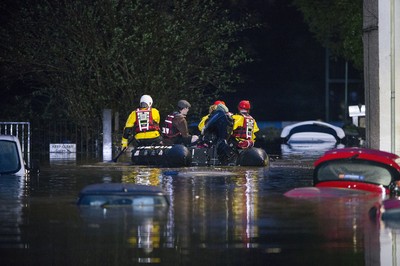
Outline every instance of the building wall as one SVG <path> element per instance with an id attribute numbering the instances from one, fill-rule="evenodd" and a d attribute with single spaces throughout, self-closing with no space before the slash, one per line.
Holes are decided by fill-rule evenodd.
<path id="1" fill-rule="evenodd" d="M 379 128 L 379 118 L 378 114 L 379 104 L 379 78 L 378 74 L 379 70 L 379 64 L 378 27 L 378 0 L 365 0 L 363 3 L 363 33 L 364 55 L 364 72 L 365 94 L 366 116 L 366 146 L 371 147 L 379 147 L 379 130 L 372 130 L 378 128 Z"/>
<path id="2" fill-rule="evenodd" d="M 365 87 L 366 93 L 366 141 L 368 147 L 400 154 L 400 0 L 364 0 L 364 20 L 363 27 Z"/>
<path id="3" fill-rule="evenodd" d="M 395 94 L 396 98 L 395 103 L 395 108 L 394 112 L 395 116 L 395 153 L 400 155 L 400 0 L 395 0 L 395 11 L 393 16 L 394 20 L 394 30 L 395 34 L 394 39 L 394 49 L 395 47 L 394 54 L 395 52 L 394 68 L 395 78 L 394 76 L 395 90 Z"/>

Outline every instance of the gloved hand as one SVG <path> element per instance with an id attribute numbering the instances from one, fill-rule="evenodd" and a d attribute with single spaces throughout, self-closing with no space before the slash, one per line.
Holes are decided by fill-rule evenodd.
<path id="1" fill-rule="evenodd" d="M 197 135 L 192 135 L 191 139 L 191 143 L 192 143 L 196 142 L 199 138 Z"/>
<path id="2" fill-rule="evenodd" d="M 122 138 L 121 145 L 122 150 L 123 149 L 127 148 L 128 144 L 128 140 L 124 138 Z"/>
<path id="3" fill-rule="evenodd" d="M 241 142 L 240 140 L 237 146 L 239 147 L 237 148 L 244 149 L 250 148 L 254 146 L 254 142 L 251 140 L 242 140 Z"/>

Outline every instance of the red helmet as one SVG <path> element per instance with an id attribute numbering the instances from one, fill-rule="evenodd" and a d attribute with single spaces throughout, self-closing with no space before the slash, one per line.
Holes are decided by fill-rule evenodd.
<path id="1" fill-rule="evenodd" d="M 251 106 L 249 101 L 247 100 L 244 100 L 240 101 L 238 105 L 238 109 L 250 110 Z"/>
<path id="2" fill-rule="evenodd" d="M 224 101 L 220 100 L 218 100 L 214 102 L 214 106 L 215 105 L 221 104 L 226 105 Z"/>

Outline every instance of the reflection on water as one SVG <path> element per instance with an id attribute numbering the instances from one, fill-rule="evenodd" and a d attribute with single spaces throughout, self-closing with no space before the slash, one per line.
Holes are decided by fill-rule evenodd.
<path id="1" fill-rule="evenodd" d="M 380 265 L 399 265 L 400 259 L 400 229 L 398 226 L 396 229 L 392 227 L 386 227 L 382 224 L 380 229 L 379 238 L 380 256 L 376 258 L 375 262 L 380 263 Z"/>
<path id="2" fill-rule="evenodd" d="M 270 168 L 218 167 L 200 167 L 173 169 L 131 166 L 122 160 L 118 163 L 97 162 L 89 163 L 77 160 L 76 164 L 50 164 L 42 169 L 40 176 L 32 180 L 0 179 L 1 214 L 0 255 L 5 264 L 68 265 L 136 265 L 148 263 L 164 265 L 384 265 L 395 265 L 399 260 L 399 229 L 369 218 L 368 211 L 376 200 L 354 197 L 299 200 L 284 197 L 283 193 L 295 187 L 311 186 L 312 182 L 312 159 L 295 157 L 272 161 Z M 171 205 L 167 208 L 140 210 L 130 207 L 93 208 L 76 206 L 75 201 L 80 190 L 87 185 L 101 182 L 122 182 L 161 186 L 167 192 Z M 11 235 L 18 238 L 6 238 Z"/>
<path id="3" fill-rule="evenodd" d="M 159 207 L 150 211 L 141 211 L 128 206 L 120 207 L 114 207 L 109 209 L 98 207 L 89 207 L 85 206 L 79 208 L 81 218 L 83 219 L 85 228 L 82 233 L 89 237 L 97 237 L 97 242 L 104 246 L 104 248 L 110 248 L 112 245 L 107 244 L 119 235 L 120 238 L 117 245 L 122 246 L 136 254 L 136 258 L 138 262 L 145 262 L 149 263 L 160 262 L 161 259 L 155 251 L 164 246 L 173 246 L 173 243 L 166 243 L 169 239 L 164 237 L 164 233 L 168 230 L 166 216 L 166 208 Z"/>
<path id="4" fill-rule="evenodd" d="M 286 144 L 281 144 L 281 148 L 282 158 L 287 159 L 297 156 L 297 157 L 316 158 L 323 155 L 327 151 L 337 148 L 342 148 L 346 147 L 342 144 L 338 144 L 334 142 L 322 142 L 318 143 L 306 142 L 300 142 L 296 143 Z"/>
<path id="5" fill-rule="evenodd" d="M 25 204 L 25 198 L 29 195 L 26 187 L 27 181 L 26 176 L 0 175 L 0 248 L 24 248 L 25 244 L 22 238 L 20 227 L 24 225 L 23 214 L 23 208 Z"/>
<path id="6" fill-rule="evenodd" d="M 132 183 L 144 185 L 158 186 L 160 185 L 161 175 L 161 169 L 159 168 L 141 168 L 131 169 L 129 168 L 124 171 L 123 170 L 122 182 L 127 183 Z"/>
<path id="7" fill-rule="evenodd" d="M 49 154 L 49 158 L 50 164 L 56 165 L 59 164 L 76 164 L 76 158 L 77 160 L 76 153 L 68 153 L 54 152 Z"/>

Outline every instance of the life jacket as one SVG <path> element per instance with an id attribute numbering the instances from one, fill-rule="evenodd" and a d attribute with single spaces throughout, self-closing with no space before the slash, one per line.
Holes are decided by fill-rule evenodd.
<path id="1" fill-rule="evenodd" d="M 138 109 L 140 108 L 136 109 L 136 120 L 134 124 L 134 129 L 136 133 L 151 131 L 158 131 L 159 129 L 159 125 L 155 122 L 154 121 L 152 115 L 152 110 L 150 109 Z"/>
<path id="2" fill-rule="evenodd" d="M 164 137 L 168 138 L 172 138 L 177 136 L 181 134 L 180 132 L 176 130 L 176 129 L 173 125 L 173 119 L 180 113 L 178 112 L 174 112 L 171 114 L 167 115 L 167 116 L 164 122 L 164 127 L 162 127 L 162 132 Z"/>
<path id="3" fill-rule="evenodd" d="M 243 124 L 234 130 L 233 131 L 232 136 L 236 138 L 242 139 L 251 140 L 252 138 L 254 127 L 255 121 L 253 117 L 248 114 L 241 113 L 240 115 L 241 115 L 244 117 L 243 122 Z"/>

